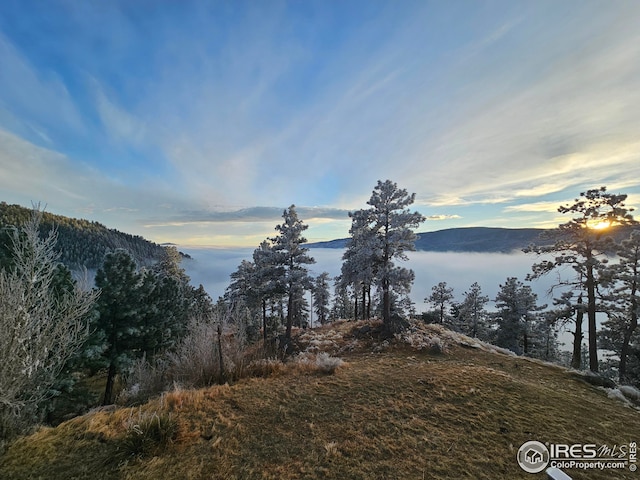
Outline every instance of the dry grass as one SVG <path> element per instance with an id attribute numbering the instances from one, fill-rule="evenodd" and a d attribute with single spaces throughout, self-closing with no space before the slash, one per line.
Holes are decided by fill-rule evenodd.
<path id="1" fill-rule="evenodd" d="M 126 432 L 127 421 L 136 410 L 120 409 L 114 412 L 96 412 L 17 441 L 0 460 L 0 478 L 156 479 L 161 478 L 208 479 L 298 479 L 329 478 L 353 479 L 474 478 L 478 479 L 527 478 L 514 459 L 519 446 L 526 441 L 619 444 L 640 438 L 639 412 L 608 398 L 605 392 L 569 377 L 562 369 L 504 355 L 458 346 L 446 338 L 446 355 L 409 347 L 401 341 L 392 341 L 378 353 L 370 353 L 382 344 L 375 339 L 356 339 L 349 335 L 351 327 L 349 323 L 332 332 L 326 327 L 307 340 L 308 345 L 326 341 L 331 355 L 339 351 L 348 364 L 330 376 L 294 363 L 265 367 L 271 377 L 245 379 L 234 385 L 170 392 L 142 407 L 151 412 L 167 412 L 177 423 L 177 434 L 161 454 L 118 464 L 116 448 Z M 575 472 L 574 478 L 609 479 L 611 472 Z M 615 472 L 616 478 L 637 478 L 628 472 Z"/>

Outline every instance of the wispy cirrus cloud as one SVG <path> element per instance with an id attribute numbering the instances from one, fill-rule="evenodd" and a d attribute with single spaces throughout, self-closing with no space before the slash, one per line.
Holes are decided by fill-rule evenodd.
<path id="1" fill-rule="evenodd" d="M 539 207 L 601 185 L 636 192 L 640 191 L 639 132 L 640 128 L 640 8 L 631 2 L 604 6 L 596 1 L 475 4 L 408 2 L 399 7 L 373 2 L 283 4 L 187 2 L 179 8 L 116 1 L 103 6 L 55 2 L 27 15 L 20 3 L 0 4 L 0 146 L 7 190 L 17 200 L 38 195 L 68 211 L 85 211 L 170 242 L 172 234 L 192 242 L 233 237 L 252 240 L 279 222 L 282 208 L 294 202 L 311 230 L 344 237 L 348 229 L 347 211 L 364 207 L 377 180 L 390 178 L 417 195 L 416 208 L 445 225 L 540 223 L 554 213 Z M 39 35 L 38 21 L 52 32 L 45 42 Z M 326 205 L 326 211 L 312 209 L 309 205 Z"/>
<path id="2" fill-rule="evenodd" d="M 283 218 L 283 214 L 288 207 L 261 207 L 257 206 L 235 210 L 209 210 L 187 211 L 178 212 L 175 216 L 174 220 L 169 219 L 168 222 L 175 225 L 186 225 L 192 223 L 197 223 L 201 224 L 208 223 L 214 224 L 218 223 L 235 222 L 241 223 L 264 222 L 278 222 Z M 348 211 L 341 209 L 322 207 L 296 207 L 297 216 L 305 221 L 322 219 L 331 220 L 341 220 L 348 219 Z M 149 225 L 154 225 L 154 220 L 149 220 Z"/>
<path id="3" fill-rule="evenodd" d="M 459 215 L 455 214 L 438 214 L 436 215 L 429 215 L 425 217 L 427 221 L 436 220 L 434 221 L 443 220 L 458 219 L 463 218 Z"/>
<path id="4" fill-rule="evenodd" d="M 0 101 L 0 124 L 14 133 L 41 145 L 52 144 L 53 131 L 67 130 L 79 135 L 86 132 L 81 113 L 78 109 L 62 78 L 53 70 L 42 70 L 35 65 L 0 31 L 0 57 L 2 64 L 0 71 L 0 90 L 2 94 Z"/>

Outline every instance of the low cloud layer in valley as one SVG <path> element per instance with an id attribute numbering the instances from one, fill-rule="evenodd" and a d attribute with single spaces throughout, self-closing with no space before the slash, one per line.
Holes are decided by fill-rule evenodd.
<path id="1" fill-rule="evenodd" d="M 509 254 L 487 253 L 432 252 L 418 251 L 409 253 L 409 260 L 403 265 L 414 270 L 416 278 L 410 295 L 418 313 L 432 308 L 423 301 L 431 292 L 431 288 L 439 282 L 447 282 L 448 286 L 453 288 L 456 301 L 462 300 L 465 293 L 474 282 L 479 282 L 484 294 L 491 299 L 487 309 L 494 309 L 493 300 L 507 277 L 515 277 L 524 281 L 527 274 L 531 272 L 531 265 L 540 259 L 517 251 Z M 180 248 L 193 258 L 182 263 L 195 286 L 201 283 L 214 300 L 223 295 L 226 288 L 229 284 L 229 276 L 235 271 L 243 259 L 250 260 L 254 249 L 246 248 L 232 249 L 210 248 Z M 316 276 L 325 271 L 332 277 L 340 274 L 343 249 L 314 248 L 309 251 L 317 262 L 310 266 L 311 275 Z M 533 290 L 538 296 L 538 305 L 552 304 L 552 300 L 547 293 L 552 284 L 558 280 L 555 272 L 548 276 L 530 283 Z M 571 348 L 572 335 L 568 332 L 560 332 L 559 341 L 564 344 L 563 349 Z"/>
<path id="2" fill-rule="evenodd" d="M 509 277 L 517 277 L 522 281 L 531 270 L 531 265 L 537 261 L 536 257 L 519 252 L 508 254 L 486 253 L 432 252 L 410 252 L 409 261 L 403 262 L 405 266 L 414 270 L 416 277 L 410 296 L 415 303 L 417 312 L 421 312 L 429 308 L 423 301 L 430 294 L 432 286 L 443 281 L 453 288 L 457 300 L 461 300 L 464 294 L 475 281 L 481 285 L 484 294 L 494 299 L 499 290 L 499 286 Z M 251 260 L 253 249 L 182 248 L 182 251 L 191 255 L 193 260 L 184 261 L 184 266 L 195 285 L 202 284 L 214 300 L 221 296 L 228 285 L 230 274 L 235 271 L 243 259 Z M 309 267 L 312 275 L 316 276 L 325 271 L 333 277 L 340 273 L 343 249 L 332 249 L 319 248 L 309 250 L 317 262 Z M 531 283 L 531 288 L 538 294 L 539 304 L 552 303 L 546 292 L 556 279 L 553 275 Z"/>

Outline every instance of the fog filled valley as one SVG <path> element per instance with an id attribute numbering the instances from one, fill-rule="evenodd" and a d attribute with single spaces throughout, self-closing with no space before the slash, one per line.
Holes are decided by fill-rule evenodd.
<path id="1" fill-rule="evenodd" d="M 413 270 L 415 277 L 410 296 L 418 313 L 431 309 L 423 300 L 430 295 L 432 287 L 441 282 L 446 282 L 448 286 L 454 289 L 455 300 L 461 300 L 464 292 L 475 282 L 480 283 L 483 294 L 494 300 L 499 290 L 499 285 L 504 283 L 508 277 L 516 277 L 522 281 L 531 271 L 531 265 L 540 258 L 517 250 L 510 254 L 496 253 L 441 252 L 416 251 L 408 253 L 409 261 L 397 263 Z M 214 300 L 223 295 L 229 284 L 230 275 L 235 271 L 242 260 L 250 260 L 254 249 L 192 248 L 180 246 L 180 251 L 188 254 L 193 258 L 184 260 L 182 264 L 194 285 L 202 284 Z M 315 277 L 327 271 L 332 279 L 341 273 L 343 249 L 335 248 L 310 248 L 309 253 L 317 262 L 308 266 L 310 275 Z M 538 296 L 539 304 L 552 303 L 547 294 L 549 289 L 556 280 L 555 275 L 551 275 L 528 283 Z"/>

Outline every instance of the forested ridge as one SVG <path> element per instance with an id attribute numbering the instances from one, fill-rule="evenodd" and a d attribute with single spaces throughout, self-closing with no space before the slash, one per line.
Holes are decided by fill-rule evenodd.
<path id="1" fill-rule="evenodd" d="M 133 235 L 109 228 L 98 222 L 52 214 L 45 211 L 42 218 L 41 233 L 45 237 L 53 228 L 58 229 L 57 248 L 61 255 L 60 260 L 71 269 L 83 267 L 90 269 L 96 269 L 101 266 L 106 254 L 119 248 L 127 250 L 134 258 L 138 264 L 143 265 L 156 262 L 162 257 L 165 248 L 138 235 Z M 30 217 L 32 209 L 1 201 L 0 206 L 0 229 L 4 231 L 8 228 L 24 225 Z M 8 236 L 4 233 L 1 241 L 7 241 Z"/>

